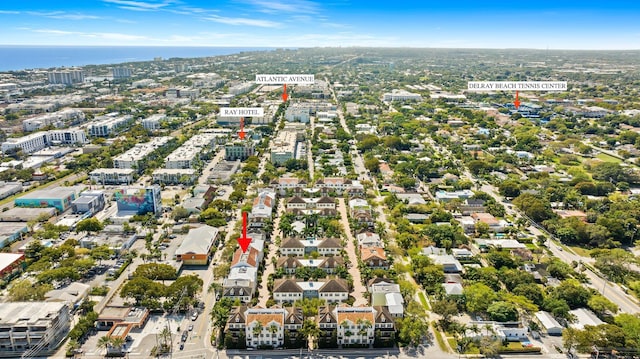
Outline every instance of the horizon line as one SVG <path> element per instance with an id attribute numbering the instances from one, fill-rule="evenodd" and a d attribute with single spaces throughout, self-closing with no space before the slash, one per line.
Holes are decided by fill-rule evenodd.
<path id="1" fill-rule="evenodd" d="M 554 51 L 640 51 L 640 48 L 633 48 L 625 49 L 621 48 L 615 49 L 592 49 L 582 48 L 578 49 L 566 48 L 537 48 L 515 47 L 442 47 L 418 46 L 359 46 L 355 45 L 351 46 L 251 46 L 205 45 L 89 45 L 43 44 L 0 44 L 0 47 L 73 47 L 80 48 L 84 47 L 101 48 L 110 48 L 114 47 L 127 48 L 225 48 L 234 49 L 238 48 L 257 49 L 334 49 L 411 49 L 415 50 L 430 49 L 437 50 L 441 49 L 452 50 L 531 50 Z"/>

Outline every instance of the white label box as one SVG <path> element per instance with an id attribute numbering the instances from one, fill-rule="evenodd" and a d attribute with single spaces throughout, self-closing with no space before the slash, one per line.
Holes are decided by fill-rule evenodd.
<path id="1" fill-rule="evenodd" d="M 567 91 L 567 81 L 470 81 L 468 84 L 468 90 L 471 91 Z"/>
<path id="2" fill-rule="evenodd" d="M 260 117 L 264 116 L 264 109 L 259 107 L 253 108 L 235 108 L 222 107 L 220 110 L 220 116 L 229 117 L 234 117 L 232 116 L 241 117 Z"/>
<path id="3" fill-rule="evenodd" d="M 255 83 L 258 84 L 307 84 L 315 84 L 314 75 L 300 74 L 258 74 L 256 76 Z"/>

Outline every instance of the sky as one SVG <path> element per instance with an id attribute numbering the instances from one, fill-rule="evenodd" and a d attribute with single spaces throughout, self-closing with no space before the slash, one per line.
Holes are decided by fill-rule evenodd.
<path id="1" fill-rule="evenodd" d="M 0 1 L 0 45 L 79 45 L 102 46 L 217 46 L 240 47 L 332 47 L 343 46 L 478 48 L 593 49 L 605 50 L 624 49 L 640 49 L 640 0 L 610 0 L 592 1 L 557 0 L 513 1 L 425 0 L 421 1 L 295 0 L 87 0 L 50 1 L 31 0 L 13 1 Z"/>

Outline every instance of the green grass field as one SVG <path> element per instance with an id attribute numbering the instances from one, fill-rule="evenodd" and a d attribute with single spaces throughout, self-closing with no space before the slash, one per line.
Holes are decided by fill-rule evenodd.
<path id="1" fill-rule="evenodd" d="M 622 162 L 622 160 L 604 153 L 600 153 L 595 157 L 603 161 L 607 162 L 611 162 L 618 163 Z"/>

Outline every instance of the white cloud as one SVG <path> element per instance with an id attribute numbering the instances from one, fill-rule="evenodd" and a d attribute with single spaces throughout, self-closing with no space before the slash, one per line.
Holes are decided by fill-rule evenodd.
<path id="1" fill-rule="evenodd" d="M 2 10 L 0 10 L 0 14 L 9 14 L 7 15 L 16 14 L 20 14 L 20 12 L 18 11 Z"/>
<path id="2" fill-rule="evenodd" d="M 271 13 L 279 13 L 283 12 L 294 13 L 316 13 L 319 11 L 319 7 L 317 3 L 309 0 L 289 0 L 283 1 L 275 0 L 277 1 L 267 0 L 243 0 L 244 3 L 250 4 L 258 8 L 260 12 Z"/>
<path id="3" fill-rule="evenodd" d="M 118 5 L 123 9 L 137 11 L 157 11 L 170 5 L 175 2 L 170 0 L 166 0 L 159 2 L 141 1 L 125 0 L 103 0 L 103 2 Z"/>
<path id="4" fill-rule="evenodd" d="M 253 19 L 249 18 L 233 17 L 225 17 L 214 15 L 209 16 L 204 19 L 211 21 L 225 24 L 229 25 L 240 26 L 250 26 L 270 28 L 274 28 L 282 26 L 279 23 L 267 20 Z"/>
<path id="5" fill-rule="evenodd" d="M 61 11 L 53 11 L 49 12 L 37 11 L 28 11 L 27 14 L 35 16 L 40 16 L 54 19 L 75 20 L 90 20 L 101 19 L 100 16 L 78 13 L 69 13 Z"/>
<path id="6" fill-rule="evenodd" d="M 53 29 L 31 29 L 32 32 L 60 36 L 65 36 L 82 37 L 87 38 L 108 40 L 129 41 L 129 42 L 134 41 L 146 40 L 150 39 L 146 36 L 127 34 L 122 33 L 102 32 L 82 32 L 72 31 Z"/>

